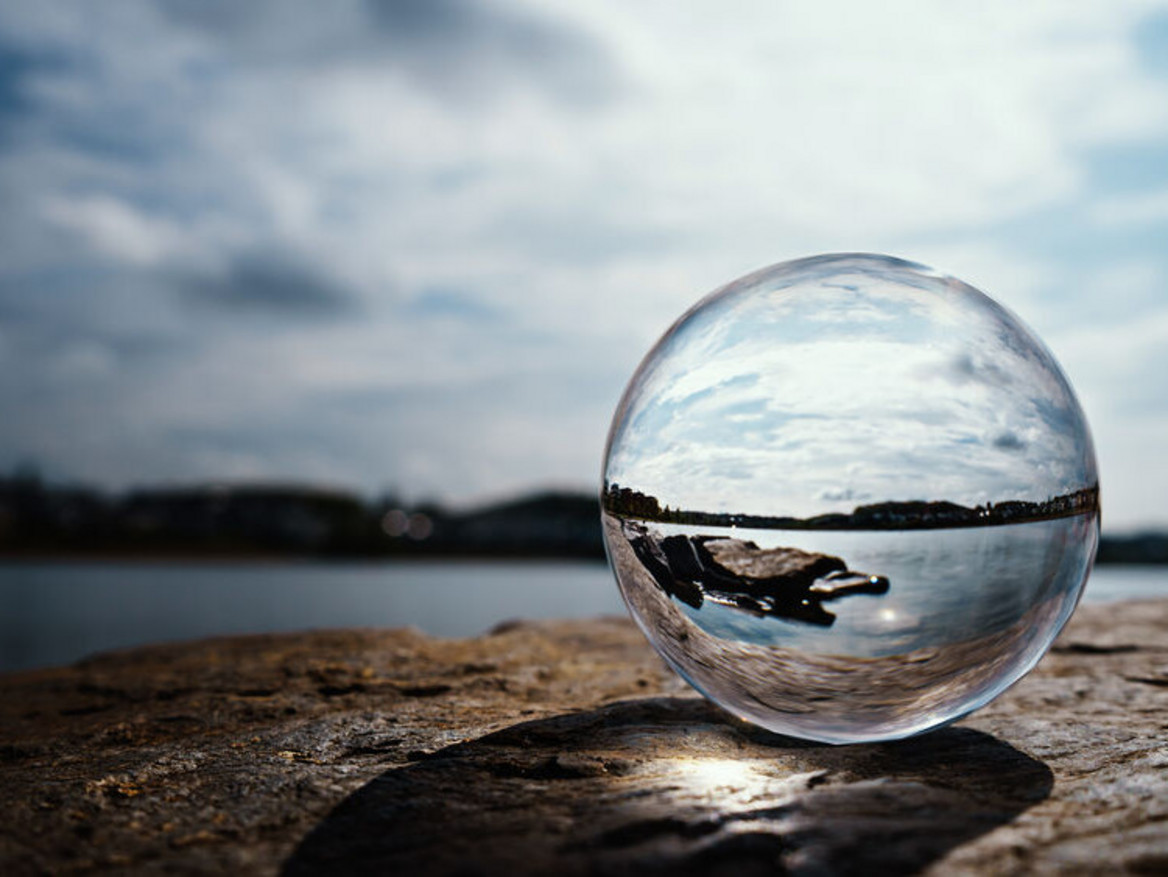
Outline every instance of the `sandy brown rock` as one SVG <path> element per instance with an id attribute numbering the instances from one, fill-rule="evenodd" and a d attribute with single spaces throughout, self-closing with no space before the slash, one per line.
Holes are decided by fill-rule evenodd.
<path id="1" fill-rule="evenodd" d="M 111 653 L 71 667 L 0 677 L 0 874 L 110 872 L 706 874 L 795 873 L 1164 873 L 1168 868 L 1168 610 L 1168 601 L 1082 608 L 1053 652 L 1015 689 L 959 726 L 901 743 L 832 748 L 770 737 L 729 720 L 668 674 L 629 621 L 609 620 L 512 625 L 493 635 L 465 641 L 438 641 L 410 631 L 353 631 L 223 639 Z"/>

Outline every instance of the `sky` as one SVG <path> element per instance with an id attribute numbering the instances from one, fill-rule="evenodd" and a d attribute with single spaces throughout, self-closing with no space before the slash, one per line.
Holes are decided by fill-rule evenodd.
<path id="1" fill-rule="evenodd" d="M 933 3 L 369 0 L 87 2 L 11 0 L 0 6 L 0 468 L 35 465 L 49 478 L 107 487 L 214 480 L 304 482 L 467 504 L 547 486 L 596 489 L 607 428 L 625 383 L 659 335 L 701 295 L 759 267 L 816 253 L 880 251 L 931 265 L 978 287 L 1018 314 L 1052 349 L 1076 389 L 1096 439 L 1106 529 L 1168 525 L 1168 66 L 1168 3 L 1137 1 Z"/>
<path id="2" fill-rule="evenodd" d="M 798 517 L 850 512 L 858 505 L 892 501 L 943 500 L 971 508 L 1009 500 L 1040 502 L 1095 487 L 1098 477 L 1086 417 L 1048 351 L 1012 317 L 975 289 L 906 261 L 874 256 L 837 254 L 798 260 L 760 271 L 712 296 L 678 323 L 645 361 L 622 401 L 606 461 L 605 480 L 655 497 L 662 506 L 692 511 Z"/>

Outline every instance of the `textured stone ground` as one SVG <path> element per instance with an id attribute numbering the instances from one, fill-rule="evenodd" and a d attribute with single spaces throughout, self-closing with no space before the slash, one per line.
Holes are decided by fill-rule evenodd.
<path id="1" fill-rule="evenodd" d="M 1084 607 L 1039 669 L 999 700 L 958 726 L 901 743 L 832 748 L 770 737 L 729 720 L 666 672 L 630 622 L 615 619 L 514 625 L 474 640 L 440 641 L 409 631 L 351 631 L 223 639 L 110 653 L 71 667 L 0 677 L 0 874 L 83 871 L 197 873 L 605 874 L 1168 873 L 1168 601 Z"/>

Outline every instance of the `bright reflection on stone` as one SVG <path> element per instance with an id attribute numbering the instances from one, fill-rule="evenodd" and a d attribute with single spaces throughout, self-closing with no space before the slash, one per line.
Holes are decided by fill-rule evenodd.
<path id="1" fill-rule="evenodd" d="M 732 759 L 705 757 L 666 759 L 658 767 L 671 784 L 676 784 L 680 795 L 709 801 L 721 809 L 749 806 L 753 803 L 765 802 L 766 806 L 775 806 L 806 792 L 826 772 L 822 771 L 788 773 L 786 768 L 779 763 L 754 759 Z"/>
<path id="2" fill-rule="evenodd" d="M 737 760 L 721 759 L 698 759 L 678 760 L 673 764 L 674 768 L 683 778 L 688 789 L 694 793 L 737 792 L 754 787 L 761 789 L 765 784 L 765 779 L 757 774 L 750 763 Z"/>
<path id="3" fill-rule="evenodd" d="M 619 584 L 633 616 L 665 659 L 697 689 L 737 716 L 780 733 L 836 743 L 903 737 L 945 724 L 988 702 L 1035 665 L 1074 609 L 1094 556 L 1098 530 L 1098 478 L 1088 426 L 1068 381 L 1041 342 L 1011 314 L 977 290 L 928 269 L 888 257 L 852 254 L 805 259 L 763 269 L 712 294 L 680 318 L 639 365 L 614 416 L 603 472 L 604 536 Z"/>

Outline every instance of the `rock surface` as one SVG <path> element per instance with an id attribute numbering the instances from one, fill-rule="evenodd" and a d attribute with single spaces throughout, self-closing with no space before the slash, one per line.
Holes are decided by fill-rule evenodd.
<path id="1" fill-rule="evenodd" d="M 233 638 L 115 652 L 68 667 L 0 677 L 0 874 L 94 871 L 153 872 L 555 874 L 1167 873 L 1168 856 L 1168 601 L 1083 607 L 1039 668 L 999 700 L 955 727 L 899 743 L 832 748 L 769 736 L 728 719 L 667 672 L 629 621 L 615 620 L 511 624 L 474 640 L 438 641 L 412 631 L 345 631 Z"/>

